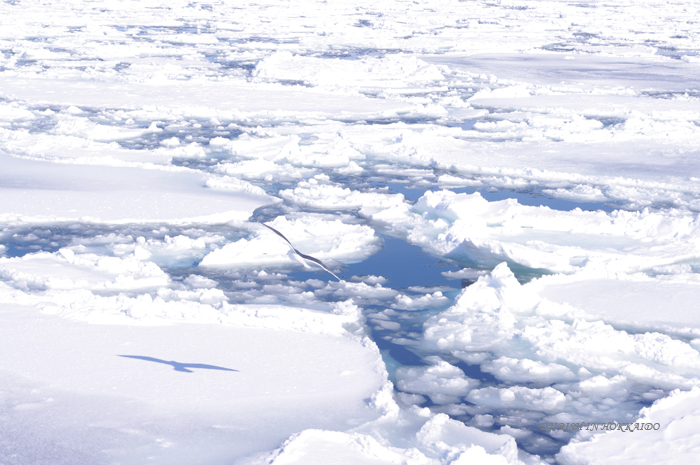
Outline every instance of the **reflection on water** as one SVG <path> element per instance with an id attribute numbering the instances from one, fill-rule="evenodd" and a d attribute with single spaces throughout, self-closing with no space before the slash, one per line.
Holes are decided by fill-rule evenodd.
<path id="1" fill-rule="evenodd" d="M 440 273 L 447 271 L 455 271 L 460 268 L 455 264 L 435 257 L 425 252 L 419 247 L 399 239 L 388 236 L 382 236 L 383 246 L 382 250 L 376 254 L 361 262 L 350 265 L 342 272 L 342 276 L 361 276 L 368 275 L 381 276 L 389 280 L 384 286 L 396 289 L 405 289 L 411 286 L 433 287 L 440 286 L 458 287 L 454 280 L 450 281 Z"/>

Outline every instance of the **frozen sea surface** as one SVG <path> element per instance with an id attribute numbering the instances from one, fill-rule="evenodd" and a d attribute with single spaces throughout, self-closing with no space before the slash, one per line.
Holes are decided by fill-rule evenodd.
<path id="1" fill-rule="evenodd" d="M 682 463 L 696 456 L 700 441 L 695 422 L 700 380 L 700 216 L 700 57 L 697 3 L 501 1 L 323 2 L 208 3 L 152 0 L 147 2 L 3 2 L 0 6 L 0 450 L 0 464 L 230 463 L 251 464 L 495 464 Z M 576 431 L 571 424 L 657 424 L 655 429 Z M 299 251 L 324 261 L 340 279 L 295 255 L 284 240 L 259 223 L 279 229 Z"/>

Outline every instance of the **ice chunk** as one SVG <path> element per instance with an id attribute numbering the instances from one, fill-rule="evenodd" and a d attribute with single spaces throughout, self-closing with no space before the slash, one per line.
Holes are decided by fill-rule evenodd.
<path id="1" fill-rule="evenodd" d="M 515 386 L 508 388 L 502 388 L 488 387 L 471 391 L 467 396 L 467 400 L 478 405 L 485 405 L 498 408 L 526 408 L 548 412 L 559 411 L 567 401 L 566 397 L 562 392 L 550 387 L 539 389 L 533 389 L 521 386 Z"/>
<path id="2" fill-rule="evenodd" d="M 34 113 L 23 108 L 16 104 L 6 104 L 2 103 L 4 104 L 0 104 L 0 121 L 10 121 L 27 119 L 31 119 L 35 118 Z"/>
<path id="3" fill-rule="evenodd" d="M 282 190 L 279 194 L 281 197 L 298 204 L 316 208 L 340 210 L 353 209 L 360 209 L 365 214 L 403 205 L 405 197 L 401 194 L 388 194 L 369 192 L 361 192 L 342 187 L 334 183 L 320 182 L 314 179 L 299 182 L 295 188 Z"/>
<path id="4" fill-rule="evenodd" d="M 26 255 L 20 258 L 0 258 L 0 275 L 14 287 L 25 290 L 76 289 L 85 289 L 111 291 L 147 288 L 154 288 L 167 285 L 169 281 L 169 276 L 153 263 L 140 261 L 144 258 L 134 257 L 119 258 L 101 256 L 93 254 L 76 254 L 69 249 L 62 249 L 57 253 L 40 252 Z"/>
<path id="5" fill-rule="evenodd" d="M 332 461 L 338 463 L 342 463 L 362 465 L 397 465 L 407 463 L 428 464 L 429 460 L 417 450 L 404 450 L 383 445 L 373 437 L 365 434 L 318 430 L 306 430 L 291 437 L 270 457 L 252 463 L 249 465 L 291 465 L 295 464 L 314 465 L 324 465 Z"/>
<path id="6" fill-rule="evenodd" d="M 398 55 L 390 55 L 379 58 L 370 57 L 357 60 L 326 59 L 311 57 L 295 56 L 286 51 L 279 51 L 258 62 L 253 72 L 253 76 L 269 80 L 288 80 L 309 82 L 315 85 L 332 86 L 357 86 L 364 87 L 381 85 L 383 87 L 404 87 L 410 82 L 443 80 L 444 76 L 437 67 L 412 56 Z"/>
<path id="7" fill-rule="evenodd" d="M 404 294 L 396 296 L 396 302 L 392 304 L 392 308 L 407 310 L 413 310 L 445 306 L 449 303 L 449 299 L 443 295 L 441 291 L 437 291 L 432 294 L 426 294 L 416 298 Z"/>
<path id="8" fill-rule="evenodd" d="M 516 320 L 512 310 L 520 311 L 535 305 L 536 301 L 532 296 L 525 293 L 504 262 L 496 267 L 490 275 L 482 277 L 474 284 L 464 289 L 456 299 L 454 306 L 426 321 L 424 336 L 425 341 L 445 351 L 452 349 L 462 350 L 467 347 L 471 350 L 481 350 L 490 347 L 511 332 Z"/>
<path id="9" fill-rule="evenodd" d="M 487 372 L 491 373 L 497 378 L 504 381 L 523 382 L 532 382 L 548 384 L 560 381 L 569 381 L 577 378 L 575 374 L 568 368 L 562 365 L 553 363 L 547 364 L 527 359 L 516 359 L 505 357 L 501 357 L 481 365 L 481 370 Z"/>
<path id="10" fill-rule="evenodd" d="M 438 364 L 427 367 L 399 367 L 396 372 L 397 387 L 403 391 L 425 395 L 429 396 L 434 403 L 438 404 L 458 402 L 460 397 L 464 397 L 473 389 L 481 383 L 477 380 L 471 379 L 465 376 L 462 370 L 441 360 Z"/>
<path id="11" fill-rule="evenodd" d="M 695 250 L 696 236 L 700 236 L 700 222 L 696 216 L 677 211 L 657 212 L 587 212 L 576 209 L 569 212 L 556 211 L 545 207 L 520 206 L 515 199 L 488 202 L 479 193 L 459 194 L 445 190 L 437 192 L 426 192 L 410 211 L 402 206 L 384 206 L 385 210 L 372 215 L 373 219 L 389 222 L 397 230 L 402 231 L 410 241 L 433 253 L 459 260 L 486 263 L 504 260 L 533 269 L 544 269 L 560 273 L 572 273 L 585 269 L 603 272 L 636 272 L 700 257 L 700 250 Z"/>
<path id="12" fill-rule="evenodd" d="M 417 434 L 417 440 L 421 445 L 437 457 L 444 456 L 450 453 L 458 456 L 457 463 L 471 463 L 470 459 L 484 459 L 478 463 L 501 464 L 518 463 L 518 450 L 514 439 L 509 436 L 484 432 L 476 428 L 467 426 L 460 422 L 450 419 L 446 414 L 438 414 L 425 424 Z"/>
<path id="13" fill-rule="evenodd" d="M 329 260 L 343 261 L 356 260 L 368 257 L 379 250 L 381 242 L 372 229 L 366 226 L 345 224 L 340 219 L 330 220 L 308 215 L 290 221 L 283 217 L 279 217 L 269 224 L 285 235 L 298 250 L 325 262 Z M 241 239 L 209 253 L 198 266 L 205 268 L 220 267 L 232 267 L 249 268 L 259 266 L 289 266 L 295 263 L 288 255 L 290 249 L 287 243 L 261 226 L 260 232 L 253 239 Z"/>

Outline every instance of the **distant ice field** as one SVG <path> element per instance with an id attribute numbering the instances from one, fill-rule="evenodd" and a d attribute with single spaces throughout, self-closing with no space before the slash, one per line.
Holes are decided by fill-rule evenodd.
<path id="1" fill-rule="evenodd" d="M 679 463 L 692 459 L 700 443 L 695 424 L 700 378 L 700 324 L 696 314 L 700 292 L 700 58 L 697 2 L 414 1 L 410 2 L 260 2 L 212 3 L 150 0 L 146 2 L 2 2 L 0 10 L 0 464 L 206 463 L 211 464 L 510 464 Z M 581 424 L 658 424 L 633 432 L 581 429 Z M 301 257 L 262 222 L 281 232 L 297 250 L 324 262 L 340 279 Z"/>

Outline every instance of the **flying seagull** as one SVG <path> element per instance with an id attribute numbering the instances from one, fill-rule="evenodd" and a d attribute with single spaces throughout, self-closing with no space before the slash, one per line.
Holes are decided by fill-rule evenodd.
<path id="1" fill-rule="evenodd" d="M 298 257 L 291 257 L 296 259 L 306 267 L 308 267 L 304 260 L 308 260 L 315 263 L 332 275 L 339 281 L 343 281 L 334 273 L 320 260 L 309 255 L 304 254 L 297 250 L 287 238 L 281 233 L 275 229 L 268 225 L 264 223 L 259 223 L 268 228 L 278 235 L 287 242 L 291 249 L 290 253 L 292 252 Z M 300 257 L 301 259 L 297 258 Z"/>

